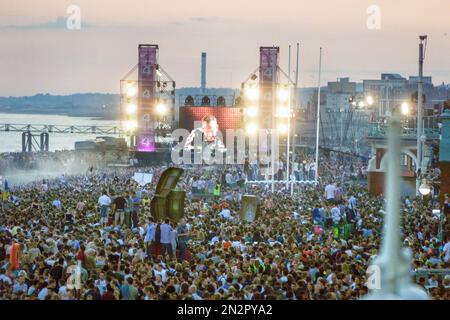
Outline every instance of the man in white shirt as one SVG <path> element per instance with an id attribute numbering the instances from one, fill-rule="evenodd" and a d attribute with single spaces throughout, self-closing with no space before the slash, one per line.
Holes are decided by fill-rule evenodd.
<path id="1" fill-rule="evenodd" d="M 158 264 L 157 268 L 153 270 L 155 276 L 160 276 L 163 283 L 166 283 L 167 281 L 167 270 L 163 268 L 161 264 Z"/>
<path id="2" fill-rule="evenodd" d="M 13 281 L 12 283 L 11 277 L 10 279 L 9 277 L 5 275 L 5 269 L 1 268 L 3 269 L 0 269 L 0 281 L 2 281 L 7 284 L 12 285 Z"/>
<path id="3" fill-rule="evenodd" d="M 348 205 L 350 209 L 355 209 L 353 210 L 357 209 L 357 202 L 356 198 L 352 195 L 351 195 L 348 201 Z"/>
<path id="4" fill-rule="evenodd" d="M 447 264 L 449 262 L 450 258 L 450 241 L 449 241 L 444 245 L 443 249 L 444 259 L 444 260 Z"/>
<path id="5" fill-rule="evenodd" d="M 48 190 L 48 185 L 46 181 L 45 180 L 44 178 L 42 185 L 41 184 L 41 189 L 43 192 L 47 192 Z"/>
<path id="6" fill-rule="evenodd" d="M 331 203 L 334 203 L 335 197 L 336 186 L 334 184 L 330 183 L 325 188 L 325 196 L 327 201 Z"/>
<path id="7" fill-rule="evenodd" d="M 45 283 L 45 286 L 39 291 L 38 295 L 38 299 L 41 300 L 45 300 L 48 294 L 47 283 Z"/>
<path id="8" fill-rule="evenodd" d="M 225 208 L 219 213 L 219 216 L 221 216 L 225 219 L 229 219 L 231 216 L 231 211 L 229 209 Z"/>
<path id="9" fill-rule="evenodd" d="M 55 199 L 54 201 L 53 199 L 52 206 L 58 209 L 61 209 L 62 205 L 61 201 L 59 199 Z"/>
<path id="10" fill-rule="evenodd" d="M 100 222 L 104 228 L 107 224 L 108 220 L 108 213 L 109 207 L 111 203 L 111 198 L 107 195 L 106 191 L 103 191 L 103 194 L 99 197 L 98 202 L 98 203 L 100 207 L 100 213 L 101 219 L 100 217 Z"/>
<path id="11" fill-rule="evenodd" d="M 95 280 L 95 286 L 99 289 L 100 295 L 102 295 L 106 292 L 107 288 L 107 282 L 105 278 L 105 273 L 101 272 L 99 275 L 99 279 Z"/>
<path id="12" fill-rule="evenodd" d="M 338 225 L 341 219 L 341 216 L 339 208 L 336 206 L 334 206 L 331 210 L 331 217 L 335 225 Z"/>
<path id="13" fill-rule="evenodd" d="M 225 176 L 225 180 L 228 186 L 229 186 L 233 185 L 234 181 L 233 179 L 233 175 L 229 172 L 227 172 L 227 174 Z"/>

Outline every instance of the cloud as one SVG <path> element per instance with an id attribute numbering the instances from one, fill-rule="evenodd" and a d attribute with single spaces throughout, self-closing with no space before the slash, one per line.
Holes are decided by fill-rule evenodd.
<path id="1" fill-rule="evenodd" d="M 199 16 L 201 17 L 191 17 L 190 20 L 195 22 L 206 23 L 217 22 L 221 20 L 221 18 L 212 16 L 208 17 L 203 17 Z"/>
<path id="2" fill-rule="evenodd" d="M 26 25 L 0 25 L 0 30 L 50 30 L 63 29 L 67 29 L 67 17 L 59 16 L 54 20 L 41 23 L 30 24 Z M 84 28 L 88 27 L 93 27 L 93 24 L 85 22 L 81 19 L 81 27 Z"/>

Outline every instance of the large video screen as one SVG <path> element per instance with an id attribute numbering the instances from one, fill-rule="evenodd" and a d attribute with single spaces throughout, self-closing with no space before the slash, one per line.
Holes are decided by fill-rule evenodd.
<path id="1" fill-rule="evenodd" d="M 206 116 L 213 116 L 217 119 L 217 123 L 221 132 L 225 136 L 227 129 L 238 129 L 242 128 L 242 116 L 240 108 L 236 107 L 197 107 L 180 107 L 179 120 L 180 128 L 186 129 L 190 131 L 194 129 L 194 121 L 201 121 Z"/>

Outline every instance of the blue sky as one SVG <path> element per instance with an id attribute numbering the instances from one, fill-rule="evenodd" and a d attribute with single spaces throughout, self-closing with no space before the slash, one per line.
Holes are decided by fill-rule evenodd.
<path id="1" fill-rule="evenodd" d="M 324 82 L 347 76 L 356 81 L 368 78 L 378 78 L 381 72 L 397 72 L 406 76 L 417 73 L 418 34 L 429 34 L 425 73 L 433 76 L 435 83 L 450 82 L 450 0 L 318 0 L 314 1 L 296 0 L 188 0 L 155 1 L 151 0 L 108 1 L 104 0 L 1 0 L 0 5 L 0 96 L 27 95 L 42 92 L 61 94 L 77 92 L 119 92 L 119 79 L 136 63 L 138 43 L 156 43 L 160 45 L 159 62 L 177 82 L 178 87 L 198 85 L 200 80 L 200 55 L 203 50 L 208 52 L 207 85 L 214 87 L 236 87 L 257 67 L 259 45 L 277 45 L 281 47 L 281 67 L 287 70 L 288 44 L 301 43 L 300 86 L 316 86 L 319 46 L 324 48 L 323 69 Z M 67 8 L 76 4 L 81 10 L 81 30 L 70 30 L 66 28 Z M 367 28 L 367 8 L 372 5 L 380 7 L 381 29 L 372 31 Z"/>

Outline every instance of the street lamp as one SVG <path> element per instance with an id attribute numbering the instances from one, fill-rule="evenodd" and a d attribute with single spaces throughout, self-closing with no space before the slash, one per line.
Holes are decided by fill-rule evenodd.
<path id="1" fill-rule="evenodd" d="M 410 107 L 408 103 L 407 102 L 403 102 L 401 105 L 401 111 L 402 115 L 406 116 L 409 115 L 410 111 Z"/>
<path id="2" fill-rule="evenodd" d="M 419 192 L 424 196 L 426 196 L 431 193 L 431 188 L 428 184 L 426 180 L 424 179 L 422 182 L 422 183 L 419 188 Z"/>
<path id="3" fill-rule="evenodd" d="M 371 96 L 367 96 L 366 99 L 367 104 L 370 106 L 372 106 L 374 103 L 374 98 Z"/>

